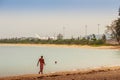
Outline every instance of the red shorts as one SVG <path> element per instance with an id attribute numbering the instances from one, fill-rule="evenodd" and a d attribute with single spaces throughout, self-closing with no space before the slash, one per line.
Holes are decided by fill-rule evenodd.
<path id="1" fill-rule="evenodd" d="M 42 73 L 44 65 L 42 63 L 40 66 L 40 70 Z"/>

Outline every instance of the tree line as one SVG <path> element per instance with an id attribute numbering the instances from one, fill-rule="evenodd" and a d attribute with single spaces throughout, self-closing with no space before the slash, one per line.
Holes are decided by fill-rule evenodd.
<path id="1" fill-rule="evenodd" d="M 106 38 L 105 34 L 104 36 L 103 34 L 102 38 L 97 39 L 95 34 L 93 34 L 89 36 L 81 38 L 80 37 L 76 38 L 73 38 L 73 37 L 70 39 L 63 39 L 63 35 L 62 34 L 58 34 L 57 39 L 50 39 L 52 38 L 45 39 L 31 38 L 33 37 L 29 38 L 16 38 L 4 39 L 0 39 L 0 43 L 20 43 L 29 44 L 27 43 L 34 44 L 68 44 L 69 45 L 73 44 L 80 45 L 78 44 L 83 45 L 101 45 L 105 44 Z"/>

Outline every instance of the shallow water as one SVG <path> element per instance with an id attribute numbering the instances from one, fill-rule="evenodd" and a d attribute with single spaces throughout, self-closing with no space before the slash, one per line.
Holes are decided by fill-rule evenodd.
<path id="1" fill-rule="evenodd" d="M 43 55 L 46 63 L 44 70 L 44 73 L 48 73 L 60 71 L 65 71 L 81 69 L 92 68 L 96 67 L 107 66 L 120 65 L 120 50 L 101 49 L 78 48 L 74 48 L 56 47 L 49 47 L 41 46 L 35 47 L 27 46 L 29 47 L 21 46 L 0 46 L 0 76 L 10 76 L 17 75 L 30 74 L 34 74 L 38 73 L 39 69 L 39 67 L 37 67 L 37 62 L 40 56 Z M 55 64 L 55 61 L 57 61 L 57 64 Z"/>

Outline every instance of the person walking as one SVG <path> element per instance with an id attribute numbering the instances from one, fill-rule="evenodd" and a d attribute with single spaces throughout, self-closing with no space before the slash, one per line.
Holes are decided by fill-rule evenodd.
<path id="1" fill-rule="evenodd" d="M 39 74 L 43 74 L 43 71 L 45 63 L 43 56 L 40 57 L 42 58 L 39 58 L 37 65 L 38 66 L 40 62 L 40 69 Z"/>

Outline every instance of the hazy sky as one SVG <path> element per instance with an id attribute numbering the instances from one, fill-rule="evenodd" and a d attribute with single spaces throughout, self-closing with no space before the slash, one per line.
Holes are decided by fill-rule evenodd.
<path id="1" fill-rule="evenodd" d="M 13 37 L 24 37 L 22 36 L 28 37 L 35 36 L 35 34 L 39 34 L 41 36 L 51 36 L 59 34 L 57 33 L 62 33 L 65 31 L 65 36 L 68 37 L 74 36 L 74 37 L 82 35 L 83 37 L 85 34 L 85 25 L 87 25 L 87 34 L 98 34 L 98 24 L 100 24 L 100 34 L 103 34 L 105 29 L 106 24 L 107 25 L 110 25 L 112 21 L 116 19 L 118 14 L 118 9 L 120 5 L 120 1 L 118 0 L 0 0 L 0 38 Z M 64 31 L 63 30 L 64 27 Z"/>

